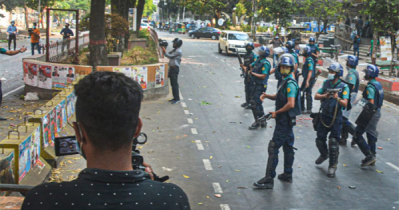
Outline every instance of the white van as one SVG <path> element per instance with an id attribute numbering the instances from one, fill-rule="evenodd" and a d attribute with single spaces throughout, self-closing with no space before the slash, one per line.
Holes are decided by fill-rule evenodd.
<path id="1" fill-rule="evenodd" d="M 237 50 L 239 54 L 243 54 L 247 53 L 245 47 L 248 42 L 252 42 L 252 40 L 248 35 L 247 33 L 236 31 L 230 31 L 224 30 L 226 31 L 222 31 L 222 32 L 219 39 L 218 52 L 221 53 L 224 51 L 228 56 L 231 53 L 237 54 Z"/>

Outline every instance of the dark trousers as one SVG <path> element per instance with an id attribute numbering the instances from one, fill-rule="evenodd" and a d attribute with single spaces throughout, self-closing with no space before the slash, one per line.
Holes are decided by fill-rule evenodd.
<path id="1" fill-rule="evenodd" d="M 312 96 L 312 89 L 315 82 L 315 80 L 314 78 L 310 79 L 309 83 L 309 87 L 307 88 L 305 88 L 306 84 L 306 79 L 305 77 L 303 83 L 302 81 L 301 89 L 304 93 L 304 97 L 301 97 L 301 107 L 304 112 L 305 108 L 305 97 L 306 99 L 306 110 L 312 110 L 313 99 Z"/>
<path id="2" fill-rule="evenodd" d="M 171 67 L 170 66 L 169 72 L 169 76 L 172 88 L 173 99 L 176 100 L 180 100 L 179 93 L 179 86 L 178 81 L 179 67 L 175 66 Z"/>
<path id="3" fill-rule="evenodd" d="M 253 84 L 250 80 L 249 82 L 249 77 L 251 76 L 247 75 L 244 77 L 245 93 L 245 101 L 248 105 L 249 104 L 252 96 L 251 95 L 252 93 L 251 92 L 253 89 Z"/>
<path id="4" fill-rule="evenodd" d="M 354 48 L 354 55 L 355 57 L 357 52 L 357 57 L 359 57 L 359 48 Z"/>
<path id="5" fill-rule="evenodd" d="M 255 104 L 253 105 L 251 102 L 252 110 L 253 114 L 255 119 L 256 120 L 264 115 L 264 111 L 263 107 L 262 102 L 260 99 L 260 95 L 261 96 L 263 92 L 266 92 L 266 87 L 265 89 L 264 85 L 255 84 L 253 87 L 253 93 L 252 100 Z"/>
<path id="6" fill-rule="evenodd" d="M 63 38 L 62 45 L 62 50 L 61 50 L 63 54 L 65 46 L 67 46 L 67 49 L 69 53 L 70 47 L 70 40 L 67 38 Z"/>
<path id="7" fill-rule="evenodd" d="M 14 34 L 10 34 L 12 35 L 9 35 L 8 45 L 8 49 L 11 50 L 11 44 L 13 40 L 14 43 L 14 50 L 16 50 L 16 35 Z"/>
<path id="8" fill-rule="evenodd" d="M 39 44 L 40 43 L 31 43 L 31 51 L 33 56 L 34 54 L 34 49 L 36 45 L 38 49 L 38 53 L 41 54 L 41 50 Z"/>

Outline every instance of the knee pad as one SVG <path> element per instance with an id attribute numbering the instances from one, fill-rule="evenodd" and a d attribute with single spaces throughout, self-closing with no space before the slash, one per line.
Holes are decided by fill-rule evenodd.
<path id="1" fill-rule="evenodd" d="M 316 146 L 318 147 L 326 145 L 325 144 L 325 142 L 323 140 L 316 138 Z"/>

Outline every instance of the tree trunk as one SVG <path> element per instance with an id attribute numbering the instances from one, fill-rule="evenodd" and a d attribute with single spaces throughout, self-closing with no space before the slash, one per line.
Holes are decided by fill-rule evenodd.
<path id="1" fill-rule="evenodd" d="M 111 10 L 112 14 L 117 14 L 124 18 L 126 20 L 128 20 L 128 1 L 122 0 L 111 0 Z M 114 51 L 117 52 L 123 52 L 125 47 L 125 42 L 126 34 L 124 33 L 122 34 L 121 34 L 116 37 L 119 41 L 118 44 L 114 45 Z M 128 27 L 130 26 L 125 26 Z"/>
<path id="2" fill-rule="evenodd" d="M 25 17 L 26 30 L 28 30 L 29 26 L 29 20 L 28 16 L 29 16 L 28 12 L 28 8 L 25 3 L 24 7 Z"/>
<path id="3" fill-rule="evenodd" d="M 328 19 L 327 18 L 322 22 L 324 22 L 324 26 L 323 30 L 326 34 L 327 33 L 327 29 Z"/>
<path id="4" fill-rule="evenodd" d="M 97 70 L 97 66 L 104 66 L 108 65 L 107 50 L 106 44 L 105 29 L 105 0 L 96 0 L 91 2 L 91 7 L 90 20 L 97 20 L 95 21 L 90 21 L 90 43 L 89 47 L 90 51 L 90 63 L 93 67 L 93 72 Z"/>
<path id="5" fill-rule="evenodd" d="M 138 0 L 137 9 L 137 21 L 136 23 L 138 28 L 140 28 L 142 16 L 144 11 L 145 0 Z M 137 34 L 138 32 L 140 30 L 137 30 Z"/>

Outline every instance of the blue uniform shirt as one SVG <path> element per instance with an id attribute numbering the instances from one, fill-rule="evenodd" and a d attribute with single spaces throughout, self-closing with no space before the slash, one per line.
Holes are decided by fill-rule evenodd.
<path id="1" fill-rule="evenodd" d="M 7 28 L 7 32 L 10 34 L 15 34 L 13 33 L 17 31 L 17 30 L 16 26 L 13 26 L 11 25 Z"/>
<path id="2" fill-rule="evenodd" d="M 314 69 L 315 64 L 313 58 L 309 56 L 310 57 L 307 57 L 303 66 L 302 76 L 303 76 L 305 80 L 307 79 L 309 71 L 312 71 L 312 79 L 315 75 L 315 67 Z"/>
<path id="3" fill-rule="evenodd" d="M 269 74 L 271 66 L 266 63 L 265 63 L 262 68 L 262 74 Z M 255 60 L 254 58 L 254 61 L 251 65 L 253 68 L 256 62 L 257 58 L 257 56 Z M 260 59 L 260 62 L 267 61 L 266 57 L 265 59 L 264 57 L 261 61 Z"/>
<path id="4" fill-rule="evenodd" d="M 348 82 L 354 85 L 355 86 L 357 81 L 357 77 L 356 76 L 353 72 L 356 72 L 356 69 L 353 69 L 353 68 L 349 70 L 348 73 L 348 78 L 349 78 L 347 82 Z"/>
<path id="5" fill-rule="evenodd" d="M 374 87 L 375 86 L 369 85 L 368 85 L 366 90 L 367 92 L 366 91 L 367 95 L 367 99 L 373 99 L 374 101 L 375 97 L 375 93 L 376 91 Z M 369 82 L 377 82 L 375 81 L 377 80 L 373 79 Z"/>
<path id="6" fill-rule="evenodd" d="M 298 90 L 299 92 L 299 87 L 291 80 L 289 81 L 288 82 L 287 87 L 285 91 L 287 98 L 296 98 L 297 96 Z M 288 74 L 288 76 L 283 79 L 285 80 L 289 79 L 287 78 L 295 79 L 291 73 L 289 76 Z"/>

